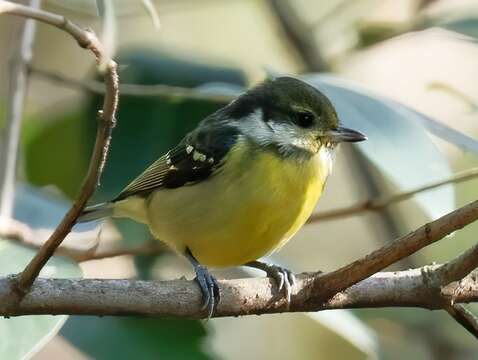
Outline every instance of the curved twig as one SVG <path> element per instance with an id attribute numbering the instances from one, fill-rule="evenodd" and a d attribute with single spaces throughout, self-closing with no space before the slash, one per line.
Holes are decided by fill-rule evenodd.
<path id="1" fill-rule="evenodd" d="M 16 285 L 20 297 L 27 292 L 43 267 L 72 228 L 87 202 L 95 190 L 100 178 L 107 157 L 111 136 L 111 132 L 115 124 L 115 116 L 118 100 L 118 86 L 117 65 L 113 60 L 106 57 L 103 51 L 103 47 L 93 32 L 81 28 L 62 16 L 7 1 L 0 0 L 0 14 L 4 13 L 31 18 L 56 27 L 68 33 L 77 41 L 80 46 L 89 50 L 93 53 L 98 64 L 104 65 L 106 91 L 103 106 L 103 110 L 99 112 L 98 121 L 99 119 L 95 144 L 88 171 L 77 198 L 58 226 L 45 244 L 39 250 L 35 256 L 18 277 Z"/>
<path id="2" fill-rule="evenodd" d="M 362 202 L 351 206 L 318 213 L 313 215 L 309 218 L 308 223 L 331 220 L 349 216 L 366 211 L 378 211 L 390 205 L 409 199 L 419 193 L 437 188 L 448 184 L 459 183 L 477 178 L 478 178 L 478 168 L 471 168 L 455 174 L 451 177 L 447 179 L 427 184 L 405 192 L 380 197 Z"/>

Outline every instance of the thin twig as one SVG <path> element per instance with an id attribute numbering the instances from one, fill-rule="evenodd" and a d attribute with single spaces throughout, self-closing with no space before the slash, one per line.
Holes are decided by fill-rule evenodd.
<path id="1" fill-rule="evenodd" d="M 454 259 L 448 262 L 438 269 L 437 270 L 435 275 L 439 277 L 442 284 L 445 285 L 455 281 L 458 281 L 473 271 L 478 267 L 478 244 L 475 244 L 473 247 L 467 250 L 460 255 Z"/>
<path id="2" fill-rule="evenodd" d="M 93 32 L 85 30 L 74 24 L 62 16 L 16 4 L 6 1 L 0 0 L 0 13 L 8 13 L 34 19 L 56 27 L 66 32 L 76 39 L 80 46 L 89 50 L 93 53 L 98 64 L 105 64 L 105 81 L 106 91 L 104 99 L 103 108 L 98 117 L 99 121 L 95 144 L 88 171 L 77 198 L 68 212 L 45 244 L 39 250 L 35 256 L 18 277 L 18 281 L 15 285 L 20 297 L 27 292 L 37 277 L 40 271 L 72 228 L 87 202 L 95 190 L 100 178 L 106 159 L 111 138 L 111 132 L 115 124 L 115 116 L 118 99 L 118 85 L 117 66 L 114 61 L 105 57 L 102 46 Z"/>
<path id="3" fill-rule="evenodd" d="M 388 206 L 408 199 L 419 193 L 443 186 L 448 184 L 459 183 L 477 178 L 478 176 L 478 168 L 472 168 L 458 173 L 447 179 L 428 184 L 408 191 L 396 194 L 384 196 L 362 202 L 351 206 L 318 213 L 313 215 L 309 218 L 308 223 L 337 219 L 357 214 L 366 211 L 378 211 Z"/>
<path id="4" fill-rule="evenodd" d="M 454 304 L 445 308 L 449 315 L 451 316 L 469 332 L 476 338 L 478 339 L 478 318 L 470 311 L 461 304 Z"/>
<path id="5" fill-rule="evenodd" d="M 132 247 L 125 247 L 122 245 L 117 243 L 113 243 L 108 246 L 99 247 L 94 251 L 72 254 L 64 254 L 67 256 L 78 262 L 83 262 L 88 261 L 128 255 L 133 256 L 143 255 L 152 256 L 158 255 L 167 251 L 164 245 L 157 241 L 152 241 Z"/>
<path id="6" fill-rule="evenodd" d="M 10 61 L 9 93 L 8 98 L 6 114 L 6 123 L 5 127 L 1 133 L 0 142 L 0 222 L 5 222 L 12 217 L 14 198 L 18 151 L 21 123 L 25 96 L 27 91 L 28 81 L 28 75 L 27 68 L 31 61 L 33 54 L 32 50 L 36 31 L 36 21 L 26 19 L 18 48 Z M 30 6 L 37 10 L 41 5 L 41 0 L 30 0 Z M 6 224 L 0 224 L 0 228 Z"/>
<path id="7" fill-rule="evenodd" d="M 175 101 L 183 99 L 188 99 L 206 101 L 221 104 L 226 104 L 235 98 L 235 96 L 215 94 L 211 94 L 194 89 L 160 84 L 150 85 L 120 83 L 120 92 L 122 96 L 138 96 L 142 97 L 146 96 L 157 97 L 171 101 Z M 31 66 L 29 69 L 32 75 L 44 78 L 44 79 L 70 87 L 76 89 L 93 93 L 104 94 L 105 90 L 102 83 L 94 80 L 81 80 L 36 67 Z"/>
<path id="8" fill-rule="evenodd" d="M 202 310 L 202 295 L 196 282 L 185 280 L 159 281 L 93 279 L 37 279 L 31 290 L 17 307 L 8 306 L 11 296 L 9 278 L 0 278 L 0 316 L 15 316 L 37 314 L 118 315 L 155 315 L 174 316 L 186 318 L 203 318 L 208 315 Z M 439 285 L 429 282 L 424 277 L 423 272 L 421 268 L 404 271 L 379 273 L 349 288 L 345 291 L 336 293 L 334 297 L 323 303 L 307 290 L 316 274 L 298 274 L 290 306 L 287 307 L 274 281 L 267 278 L 253 278 L 218 281 L 221 289 L 221 300 L 214 315 L 216 317 L 289 312 L 306 312 L 330 309 L 383 307 L 420 307 L 428 309 L 442 309 L 447 300 L 447 294 L 455 291 L 456 287 L 451 285 L 441 289 Z M 463 280 L 467 285 L 465 290 L 456 301 L 462 303 L 478 301 L 478 278 L 469 276 Z"/>

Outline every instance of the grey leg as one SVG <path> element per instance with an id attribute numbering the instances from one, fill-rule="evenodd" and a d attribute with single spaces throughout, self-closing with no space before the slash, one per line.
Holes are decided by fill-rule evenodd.
<path id="1" fill-rule="evenodd" d="M 200 264 L 197 260 L 193 255 L 189 249 L 186 249 L 186 257 L 190 262 L 194 268 L 196 275 L 195 281 L 197 282 L 201 290 L 203 297 L 203 305 L 202 310 L 207 309 L 208 313 L 208 319 L 212 317 L 215 309 L 220 300 L 220 296 L 219 287 L 217 282 L 215 278 L 211 275 L 206 267 Z"/>

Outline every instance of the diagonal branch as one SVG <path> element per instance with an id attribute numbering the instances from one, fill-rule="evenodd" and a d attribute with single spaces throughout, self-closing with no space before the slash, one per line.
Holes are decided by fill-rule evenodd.
<path id="1" fill-rule="evenodd" d="M 445 308 L 449 315 L 452 317 L 469 332 L 476 338 L 478 339 L 478 318 L 470 311 L 466 307 L 461 304 L 454 304 Z"/>
<path id="2" fill-rule="evenodd" d="M 278 22 L 290 42 L 296 49 L 302 58 L 306 66 L 308 71 L 317 72 L 325 72 L 329 67 L 322 55 L 319 47 L 314 36 L 313 27 L 305 25 L 297 11 L 290 1 L 286 0 L 268 0 L 271 9 L 279 21 Z"/>
<path id="3" fill-rule="evenodd" d="M 405 192 L 383 196 L 368 200 L 351 206 L 318 213 L 313 215 L 309 218 L 308 223 L 331 220 L 349 216 L 366 211 L 379 211 L 390 205 L 412 198 L 416 194 L 437 188 L 446 185 L 454 183 L 459 183 L 478 178 L 478 168 L 471 168 L 458 173 L 447 179 L 431 183 Z"/>
<path id="4" fill-rule="evenodd" d="M 318 296 L 314 297 L 325 301 L 335 294 L 333 291 L 342 291 L 362 280 L 429 245 L 435 242 L 473 222 L 478 220 L 478 200 L 477 200 L 466 205 L 447 214 L 436 220 L 426 224 L 412 232 L 349 264 L 335 271 L 315 277 L 310 285 L 309 290 Z"/>
<path id="5" fill-rule="evenodd" d="M 58 226 L 45 244 L 39 250 L 35 256 L 19 276 L 15 287 L 20 298 L 27 292 L 39 274 L 42 268 L 50 258 L 66 236 L 71 230 L 89 199 L 95 190 L 100 178 L 106 159 L 111 138 L 111 132 L 115 124 L 115 116 L 118 100 L 118 85 L 117 66 L 115 62 L 105 56 L 102 46 L 93 32 L 85 30 L 81 28 L 62 16 L 24 6 L 6 1 L 0 0 L 0 14 L 7 13 L 37 20 L 56 27 L 68 33 L 77 41 L 80 46 L 89 50 L 93 53 L 98 64 L 104 64 L 106 92 L 104 97 L 103 110 L 99 112 L 98 121 L 99 119 L 95 144 L 88 171 L 77 198 Z"/>
<path id="6" fill-rule="evenodd" d="M 436 272 L 435 276 L 439 278 L 443 285 L 445 285 L 455 281 L 458 281 L 466 276 L 478 267 L 478 243 L 469 249 L 464 252 L 459 256 L 440 267 Z"/>

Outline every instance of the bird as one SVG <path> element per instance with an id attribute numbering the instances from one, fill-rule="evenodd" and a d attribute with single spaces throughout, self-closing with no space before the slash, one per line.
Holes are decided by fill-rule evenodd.
<path id="1" fill-rule="evenodd" d="M 202 311 L 207 311 L 208 319 L 212 316 L 220 298 L 219 286 L 215 277 L 210 273 L 209 268 L 248 266 L 260 269 L 277 282 L 279 291 L 283 291 L 287 302 L 291 302 L 291 289 L 295 284 L 295 277 L 290 270 L 258 260 L 280 249 L 305 223 L 313 211 L 331 172 L 335 149 L 340 142 L 358 142 L 368 139 L 361 132 L 343 127 L 331 102 L 320 90 L 294 77 L 284 76 L 266 80 L 243 93 L 226 105 L 205 118 L 173 148 L 160 157 L 135 179 L 113 200 L 85 208 L 78 221 L 85 222 L 107 217 L 126 217 L 147 225 L 154 237 L 165 243 L 174 251 L 189 260 L 194 269 L 203 300 Z"/>

